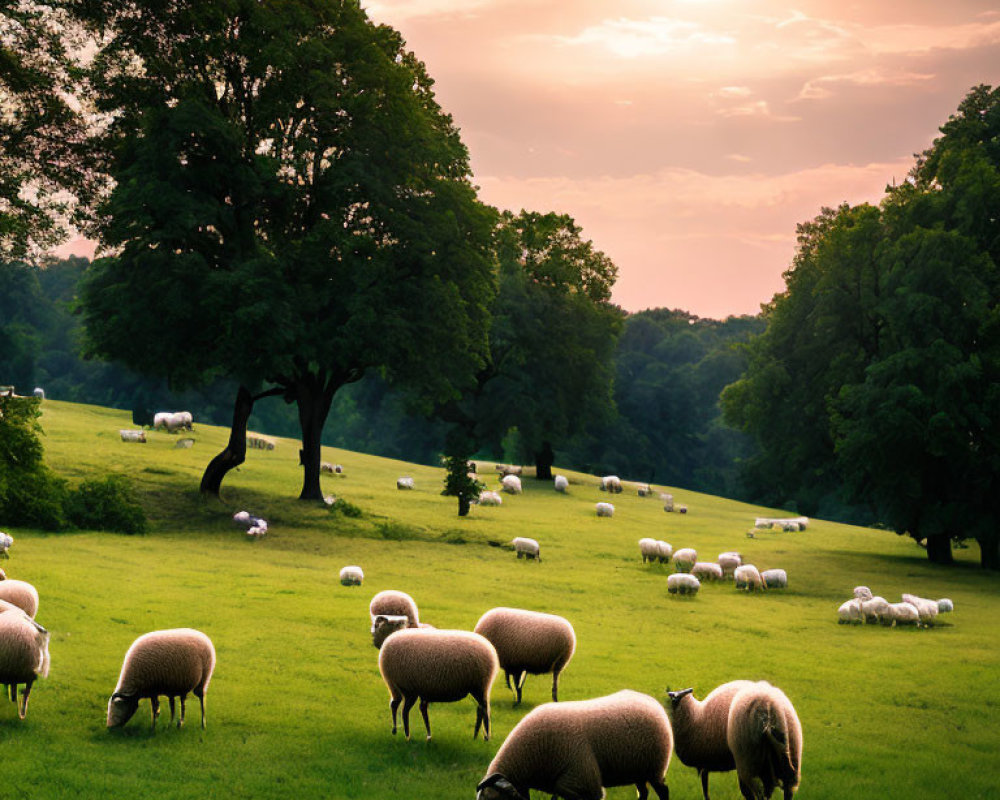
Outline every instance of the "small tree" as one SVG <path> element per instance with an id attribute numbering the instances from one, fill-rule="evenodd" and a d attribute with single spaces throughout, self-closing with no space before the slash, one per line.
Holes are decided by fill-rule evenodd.
<path id="1" fill-rule="evenodd" d="M 445 462 L 446 473 L 445 482 L 445 488 L 442 494 L 446 496 L 454 496 L 458 498 L 458 516 L 466 516 L 469 512 L 471 503 L 478 499 L 481 492 L 486 488 L 485 484 L 472 476 L 472 465 L 465 456 L 447 456 Z"/>

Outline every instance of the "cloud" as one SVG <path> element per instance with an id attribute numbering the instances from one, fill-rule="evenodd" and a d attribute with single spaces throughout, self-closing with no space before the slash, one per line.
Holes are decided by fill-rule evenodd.
<path id="1" fill-rule="evenodd" d="M 722 117 L 750 117 L 759 118 L 781 122 L 793 122 L 800 121 L 801 117 L 786 115 L 777 115 L 772 112 L 767 101 L 759 100 L 719 109 L 715 112 Z"/>
<path id="2" fill-rule="evenodd" d="M 726 86 L 719 89 L 713 96 L 721 98 L 747 97 L 751 95 L 753 91 L 749 88 L 744 86 Z"/>
<path id="3" fill-rule="evenodd" d="M 477 10 L 503 2 L 503 0 L 372 0 L 362 4 L 369 16 L 378 21 L 387 21 L 394 25 L 410 19 L 433 16 L 455 17 L 460 16 L 474 16 Z"/>
<path id="4" fill-rule="evenodd" d="M 899 87 L 913 86 L 933 80 L 936 74 L 902 71 L 886 71 L 874 68 L 849 73 L 824 76 L 806 81 L 796 100 L 824 99 L 833 95 L 835 85 L 845 84 L 861 87 L 878 87 L 882 86 Z"/>
<path id="5" fill-rule="evenodd" d="M 736 40 L 731 34 L 711 30 L 694 21 L 655 16 L 644 19 L 634 19 L 623 17 L 616 19 L 606 19 L 571 36 L 562 35 L 551 37 L 554 42 L 567 47 L 592 46 L 607 50 L 619 58 L 630 59 L 670 54 L 699 48 L 733 44 Z"/>

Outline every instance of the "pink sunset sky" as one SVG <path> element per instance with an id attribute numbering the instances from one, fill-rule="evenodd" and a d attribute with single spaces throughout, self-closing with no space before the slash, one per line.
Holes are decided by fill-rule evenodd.
<path id="1" fill-rule="evenodd" d="M 613 299 L 630 312 L 652 307 L 680 308 L 708 318 L 755 312 L 784 286 L 782 277 L 795 251 L 795 224 L 815 217 L 823 206 L 879 200 L 888 182 L 900 181 L 973 85 L 1000 83 L 1000 11 L 993 0 L 789 0 L 361 0 L 372 19 L 398 28 L 435 80 L 438 99 L 460 127 L 484 201 L 502 209 L 567 212 L 620 269 Z M 79 240 L 60 252 L 82 251 Z"/>

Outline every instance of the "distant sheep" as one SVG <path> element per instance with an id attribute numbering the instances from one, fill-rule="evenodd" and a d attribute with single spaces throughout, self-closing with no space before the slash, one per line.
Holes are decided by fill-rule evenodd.
<path id="1" fill-rule="evenodd" d="M 529 559 L 534 559 L 540 562 L 540 549 L 539 544 L 535 539 L 524 537 L 515 537 L 512 542 L 518 559 L 524 558 Z"/>
<path id="2" fill-rule="evenodd" d="M 927 599 L 910 594 L 903 594 L 901 600 L 914 606 L 917 610 L 921 624 L 926 627 L 933 627 L 939 610 L 937 601 Z"/>
<path id="3" fill-rule="evenodd" d="M 380 650 L 378 662 L 380 672 L 389 691 L 393 734 L 397 732 L 396 716 L 399 705 L 403 703 L 402 719 L 405 737 L 409 740 L 409 712 L 418 699 L 429 741 L 431 736 L 427 705 L 432 702 L 455 702 L 471 694 L 477 705 L 474 739 L 482 725 L 484 740 L 490 737 L 490 691 L 500 665 L 493 645 L 481 635 L 467 631 L 447 630 L 417 630 L 407 629 L 396 632 L 386 639 Z"/>
<path id="4" fill-rule="evenodd" d="M 734 579 L 736 588 L 751 591 L 762 590 L 766 588 L 760 573 L 756 566 L 751 564 L 743 564 L 734 571 Z"/>
<path id="5" fill-rule="evenodd" d="M 652 492 L 651 488 L 649 484 L 641 483 L 637 485 L 637 492 L 638 496 L 643 497 L 651 496 Z"/>
<path id="6" fill-rule="evenodd" d="M 321 462 L 320 471 L 332 474 L 343 474 L 344 470 L 342 465 L 338 464 L 333 464 L 329 462 Z"/>
<path id="7" fill-rule="evenodd" d="M 0 683 L 6 686 L 11 702 L 17 702 L 17 685 L 24 684 L 18 711 L 19 718 L 24 720 L 32 686 L 37 677 L 48 677 L 50 659 L 48 647 L 50 636 L 49 632 L 25 614 L 15 610 L 3 609 L 8 613 L 0 613 Z"/>
<path id="8" fill-rule="evenodd" d="M 668 800 L 669 794 L 664 778 L 673 750 L 673 734 L 666 712 L 658 701 L 648 695 L 626 690 L 612 695 L 581 701 L 542 704 L 527 714 L 511 731 L 487 769 L 487 776 L 477 785 L 477 800 L 527 800 L 532 789 L 555 796 L 580 800 L 597 800 L 605 796 L 604 787 L 635 785 L 644 800 L 651 785 L 659 800 Z"/>
<path id="9" fill-rule="evenodd" d="M 862 603 L 857 597 L 843 603 L 838 609 L 838 623 L 843 624 L 859 622 L 863 622 Z"/>
<path id="10" fill-rule="evenodd" d="M 868 600 L 861 601 L 861 612 L 865 623 L 876 623 L 891 624 L 892 620 L 889 602 L 884 598 L 879 596 L 875 596 Z"/>
<path id="11" fill-rule="evenodd" d="M 872 599 L 873 595 L 869 587 L 865 586 L 856 586 L 853 591 L 853 596 L 859 600 L 864 601 Z"/>
<path id="12" fill-rule="evenodd" d="M 937 601 L 939 613 L 949 613 L 954 611 L 954 605 L 951 599 L 947 598 L 942 598 Z"/>
<path id="13" fill-rule="evenodd" d="M 613 504 L 604 502 L 598 502 L 596 505 L 596 512 L 598 517 L 612 517 L 614 514 L 615 508 Z"/>
<path id="14" fill-rule="evenodd" d="M 398 490 L 414 490 L 414 478 L 407 476 L 397 478 L 396 485 Z"/>
<path id="15" fill-rule="evenodd" d="M 575 653 L 576 639 L 574 629 L 567 619 L 557 615 L 521 609 L 498 607 L 486 612 L 477 622 L 474 631 L 489 640 L 497 652 L 500 668 L 504 670 L 506 685 L 516 693 L 515 706 L 521 703 L 523 685 L 528 674 L 537 675 L 552 673 L 552 700 L 557 701 L 559 677 Z M 511 687 L 511 676 L 515 686 Z"/>
<path id="16" fill-rule="evenodd" d="M 339 576 L 340 583 L 345 586 L 359 586 L 363 583 L 364 576 L 362 568 L 356 565 L 344 566 L 340 571 Z"/>
<path id="17" fill-rule="evenodd" d="M 5 532 L 0 531 L 0 558 L 9 558 L 9 550 L 14 542 L 14 538 Z M 0 580 L 4 580 L 7 576 L 3 575 Z"/>
<path id="18" fill-rule="evenodd" d="M 498 492 L 492 491 L 482 491 L 479 496 L 478 500 L 478 504 L 484 506 L 498 506 L 502 505 L 502 497 Z"/>
<path id="19" fill-rule="evenodd" d="M 664 510 L 667 512 L 674 512 L 674 499 L 672 494 L 664 493 L 659 496 L 661 500 L 664 504 Z"/>
<path id="20" fill-rule="evenodd" d="M 688 573 L 678 572 L 668 576 L 667 583 L 668 592 L 672 594 L 691 595 L 696 594 L 700 588 L 700 581 L 693 575 Z"/>
<path id="21" fill-rule="evenodd" d="M 554 490 L 561 493 L 565 493 L 568 491 L 569 483 L 568 479 L 562 475 L 556 475 L 554 478 Z"/>
<path id="22" fill-rule="evenodd" d="M 920 617 L 918 609 L 910 603 L 906 602 L 890 604 L 890 611 L 893 622 L 893 626 L 912 625 L 920 626 Z"/>
<path id="23" fill-rule="evenodd" d="M 184 722 L 186 697 L 189 692 L 199 698 L 201 709 L 201 727 L 206 728 L 205 707 L 205 695 L 216 664 L 216 653 L 212 642 L 204 633 L 190 628 L 182 628 L 150 632 L 137 638 L 126 653 L 118 683 L 108 703 L 107 728 L 123 726 L 134 714 L 141 699 L 149 698 L 151 702 L 152 726 L 154 730 L 159 712 L 159 696 L 164 695 L 168 697 L 173 724 L 175 712 L 175 698 L 180 696 L 180 716 L 176 723 L 179 728 Z"/>
<path id="24" fill-rule="evenodd" d="M 658 541 L 648 537 L 644 537 L 638 541 L 642 563 L 659 561 L 659 548 Z"/>
<path id="25" fill-rule="evenodd" d="M 719 564 L 712 562 L 696 562 L 690 570 L 690 574 L 702 581 L 707 580 L 720 580 L 724 577 L 722 568 Z"/>
<path id="26" fill-rule="evenodd" d="M 683 548 L 678 550 L 673 554 L 673 558 L 675 569 L 679 572 L 689 572 L 694 565 L 698 561 L 696 549 L 688 548 Z"/>
<path id="27" fill-rule="evenodd" d="M 688 514 L 688 507 L 682 504 L 678 504 L 675 509 L 678 513 L 683 514 Z"/>
<path id="28" fill-rule="evenodd" d="M 620 478 L 614 475 L 601 477 L 600 490 L 603 491 L 617 494 L 622 492 L 622 484 Z"/>
<path id="29" fill-rule="evenodd" d="M 120 435 L 121 441 L 126 442 L 131 442 L 146 443 L 147 441 L 145 431 L 139 430 L 133 430 L 123 429 L 119 431 Z"/>
<path id="30" fill-rule="evenodd" d="M 274 450 L 276 445 L 276 440 L 258 433 L 248 432 L 246 436 L 246 446 L 251 449 L 270 450 Z"/>
<path id="31" fill-rule="evenodd" d="M 722 553 L 718 557 L 718 562 L 723 572 L 724 577 L 732 577 L 736 568 L 742 564 L 742 558 L 741 554 L 731 551 Z"/>
<path id="32" fill-rule="evenodd" d="M 172 433 L 186 427 L 190 427 L 189 415 L 185 416 L 188 412 L 159 412 L 154 415 L 153 429 L 156 430 L 163 428 L 168 432 Z"/>
<path id="33" fill-rule="evenodd" d="M 37 589 L 30 583 L 14 579 L 2 579 L 0 583 L 0 599 L 13 604 L 24 611 L 27 616 L 33 619 L 36 615 L 39 605 L 39 595 Z"/>
<path id="34" fill-rule="evenodd" d="M 781 569 L 770 569 L 761 572 L 761 577 L 766 588 L 771 589 L 782 589 L 787 588 L 787 574 L 785 570 Z"/>
<path id="35" fill-rule="evenodd" d="M 522 494 L 522 487 L 520 479 L 517 475 L 506 475 L 501 479 L 502 491 L 511 494 Z"/>
<path id="36" fill-rule="evenodd" d="M 369 605 L 370 621 L 374 624 L 376 617 L 380 615 L 399 615 L 407 618 L 409 627 L 415 628 L 420 626 L 418 607 L 413 597 L 402 591 L 389 589 L 381 591 L 374 595 Z"/>
<path id="37" fill-rule="evenodd" d="M 35 387 L 32 392 L 32 396 L 44 400 L 45 398 L 45 392 L 43 388 L 39 387 Z"/>
<path id="38" fill-rule="evenodd" d="M 802 748 L 802 727 L 792 703 L 782 691 L 766 682 L 762 681 L 744 688 L 735 695 L 730 706 L 727 727 L 727 741 L 735 761 L 739 785 L 746 798 L 770 798 L 776 787 L 781 786 L 785 800 L 790 800 L 800 784 Z"/>
<path id="39" fill-rule="evenodd" d="M 662 540 L 657 540 L 657 547 L 659 555 L 659 559 L 660 563 L 666 563 L 670 561 L 673 555 L 673 549 L 670 544 Z"/>
<path id="40" fill-rule="evenodd" d="M 805 517 L 787 518 L 762 518 L 755 518 L 755 528 L 762 529 L 777 528 L 781 530 L 794 531 L 805 531 L 809 523 L 809 518 Z"/>
<path id="41" fill-rule="evenodd" d="M 234 513 L 233 520 L 236 525 L 245 529 L 248 538 L 252 538 L 256 539 L 265 536 L 268 530 L 268 525 L 267 521 L 244 510 Z"/>
<path id="42" fill-rule="evenodd" d="M 501 476 L 501 478 L 510 475 L 521 477 L 523 473 L 523 466 L 518 466 L 503 464 L 495 464 L 495 469 Z"/>

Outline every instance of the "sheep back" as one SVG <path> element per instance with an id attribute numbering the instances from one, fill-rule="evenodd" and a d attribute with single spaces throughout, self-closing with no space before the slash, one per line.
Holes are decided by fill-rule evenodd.
<path id="1" fill-rule="evenodd" d="M 557 674 L 565 668 L 575 652 L 576 640 L 574 629 L 567 619 L 557 615 L 515 608 L 499 607 L 487 611 L 477 622 L 474 631 L 487 639 L 495 648 L 501 668 L 510 673 L 526 672 L 535 675 L 553 672 Z"/>
<path id="2" fill-rule="evenodd" d="M 671 693 L 672 709 L 671 720 L 675 741 L 676 754 L 683 764 L 700 770 L 715 771 L 727 771 L 735 769 L 735 761 L 729 746 L 727 736 L 730 707 L 735 696 L 745 689 L 753 686 L 753 681 L 737 680 L 716 687 L 704 700 L 699 702 L 690 692 Z"/>
<path id="3" fill-rule="evenodd" d="M 697 561 L 697 551 L 691 548 L 682 548 L 673 553 L 673 558 L 676 570 L 680 572 L 688 572 Z"/>
<path id="4" fill-rule="evenodd" d="M 723 571 L 721 566 L 714 562 L 696 562 L 691 569 L 689 573 L 701 580 L 721 580 L 723 576 Z"/>
<path id="5" fill-rule="evenodd" d="M 398 590 L 383 590 L 375 595 L 370 602 L 370 618 L 373 625 L 376 617 L 380 615 L 389 616 L 407 616 L 409 627 L 419 627 L 419 617 L 417 605 L 412 597 L 406 593 Z"/>
<path id="6" fill-rule="evenodd" d="M 785 570 L 781 569 L 770 569 L 761 572 L 761 578 L 766 588 L 787 588 L 787 574 Z"/>
<path id="7" fill-rule="evenodd" d="M 761 681 L 744 688 L 733 698 L 729 711 L 727 741 L 734 758 L 740 783 L 752 789 L 757 797 L 770 797 L 776 786 L 782 786 L 786 798 L 790 797 L 800 782 L 802 743 L 802 729 L 792 703 L 782 691 L 766 682 Z"/>
<path id="8" fill-rule="evenodd" d="M 31 584 L 24 581 L 13 579 L 0 580 L 0 600 L 4 600 L 19 607 L 31 618 L 35 617 L 39 604 L 39 596 L 35 587 Z"/>
<path id="9" fill-rule="evenodd" d="M 691 595 L 696 594 L 700 588 L 700 581 L 694 575 L 687 573 L 675 573 L 668 576 L 667 583 L 668 593 L 672 594 Z"/>
<path id="10" fill-rule="evenodd" d="M 754 564 L 742 564 L 734 570 L 734 579 L 736 588 L 751 591 L 765 588 L 762 578 L 759 571 Z"/>
<path id="11" fill-rule="evenodd" d="M 38 677 L 47 677 L 50 661 L 48 648 L 50 633 L 18 610 L 3 609 L 8 613 L 0 613 L 0 684 L 12 685 L 32 683 Z"/>

